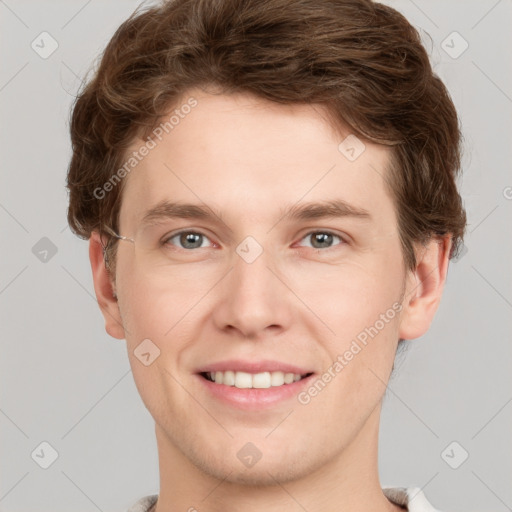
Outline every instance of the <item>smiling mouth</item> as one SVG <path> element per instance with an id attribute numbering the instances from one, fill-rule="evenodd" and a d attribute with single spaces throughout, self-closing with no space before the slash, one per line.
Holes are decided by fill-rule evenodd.
<path id="1" fill-rule="evenodd" d="M 287 373 L 279 371 L 255 373 L 251 373 L 240 371 L 231 371 L 206 372 L 199 373 L 202 377 L 209 381 L 219 385 L 224 385 L 244 389 L 263 389 L 273 387 L 278 387 L 285 386 L 309 377 L 313 373 L 307 373 L 303 375 L 292 373 Z"/>

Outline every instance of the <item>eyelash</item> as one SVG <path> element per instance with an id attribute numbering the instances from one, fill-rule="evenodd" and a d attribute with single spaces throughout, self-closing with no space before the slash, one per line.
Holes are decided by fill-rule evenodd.
<path id="1" fill-rule="evenodd" d="M 340 239 L 341 243 L 336 245 L 345 245 L 348 244 L 347 240 L 340 235 L 328 230 L 313 230 L 305 234 L 300 240 L 301 241 L 310 236 L 318 233 L 330 235 L 339 239 Z M 168 242 L 172 239 L 177 237 L 182 234 L 187 233 L 197 234 L 209 239 L 209 236 L 200 231 L 185 229 L 172 234 L 164 238 L 161 243 L 162 246 L 166 246 Z M 324 252 L 335 249 L 336 246 L 324 248 L 319 248 L 309 247 L 316 251 L 320 251 Z M 202 248 L 202 247 L 192 249 L 188 249 L 181 247 L 177 247 L 182 250 L 190 252 Z"/>

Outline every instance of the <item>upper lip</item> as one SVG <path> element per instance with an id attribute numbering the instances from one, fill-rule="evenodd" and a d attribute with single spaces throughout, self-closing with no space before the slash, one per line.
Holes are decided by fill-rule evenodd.
<path id="1" fill-rule="evenodd" d="M 310 370 L 286 363 L 273 360 L 245 361 L 243 360 L 233 359 L 231 360 L 226 360 L 208 364 L 198 369 L 197 373 L 224 371 L 241 371 L 254 374 L 256 373 L 280 371 L 284 373 L 291 373 L 303 375 L 314 372 Z"/>

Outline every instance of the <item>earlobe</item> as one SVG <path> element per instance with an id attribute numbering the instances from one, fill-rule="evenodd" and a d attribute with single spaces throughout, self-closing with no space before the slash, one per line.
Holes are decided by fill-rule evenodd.
<path id="1" fill-rule="evenodd" d="M 115 291 L 115 286 L 109 273 L 106 268 L 104 259 L 103 248 L 99 233 L 95 231 L 91 235 L 89 243 L 89 256 L 92 270 L 94 287 L 98 304 L 105 320 L 105 328 L 108 334 L 117 339 L 125 339 L 125 334 Z"/>
<path id="2" fill-rule="evenodd" d="M 443 237 L 433 237 L 426 246 L 421 248 L 418 252 L 416 270 L 409 272 L 405 294 L 403 300 L 403 311 L 400 324 L 399 337 L 405 339 L 415 339 L 425 334 L 429 329 L 441 299 L 446 279 L 449 262 L 449 256 L 452 242 L 450 234 Z"/>

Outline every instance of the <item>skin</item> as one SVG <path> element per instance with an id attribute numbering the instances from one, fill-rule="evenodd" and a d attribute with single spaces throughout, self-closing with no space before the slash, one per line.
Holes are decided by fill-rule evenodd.
<path id="1" fill-rule="evenodd" d="M 208 235 L 200 249 L 184 249 L 175 237 L 170 260 L 157 251 L 144 260 L 131 242 L 119 241 L 115 280 L 106 272 L 98 233 L 92 233 L 89 251 L 97 300 L 105 318 L 105 330 L 116 339 L 125 339 L 135 382 L 145 405 L 154 418 L 159 457 L 160 491 L 156 512 L 196 509 L 202 511 L 333 511 L 402 510 L 384 497 L 379 480 L 377 454 L 381 403 L 392 367 L 399 338 L 415 339 L 427 332 L 440 302 L 448 268 L 449 237 L 437 239 L 418 249 L 417 269 L 405 273 L 393 201 L 385 190 L 383 177 L 390 154 L 386 147 L 365 142 L 366 150 L 352 163 L 337 149 L 344 136 L 331 129 L 320 106 L 277 105 L 245 94 L 223 95 L 196 89 L 188 91 L 199 103 L 127 176 L 120 215 L 120 234 L 142 240 L 137 227 L 144 210 L 163 199 L 209 205 L 223 213 L 217 224 L 195 219 L 173 219 L 152 234 L 157 240 L 181 228 L 194 228 Z M 264 410 L 241 411 L 212 398 L 194 373 L 200 365 L 232 358 L 286 361 L 322 374 L 345 352 L 359 333 L 376 322 L 398 300 L 403 308 L 306 406 L 293 397 Z M 340 198 L 369 211 L 374 218 L 369 223 L 353 218 L 330 218 L 291 222 L 280 218 L 283 205 Z M 250 234 L 263 248 L 263 253 L 249 265 L 235 252 L 236 246 Z M 149 338 L 160 350 L 160 356 L 147 367 L 133 353 L 142 340 Z M 236 454 L 247 442 L 252 442 L 263 456 L 252 468 L 243 466 Z M 311 233 L 324 230 L 348 237 L 347 243 L 335 237 L 327 248 L 314 249 Z"/>

